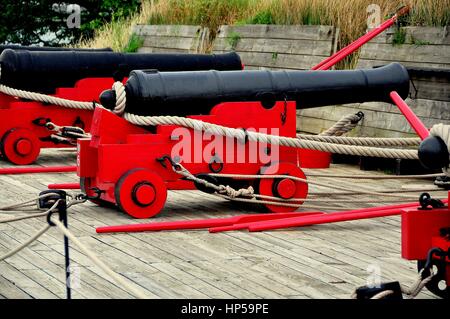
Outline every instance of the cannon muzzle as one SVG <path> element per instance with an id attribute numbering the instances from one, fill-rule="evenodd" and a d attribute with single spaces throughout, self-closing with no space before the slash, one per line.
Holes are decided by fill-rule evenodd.
<path id="1" fill-rule="evenodd" d="M 133 70 L 138 69 L 156 69 L 161 71 L 200 70 L 208 70 L 212 69 L 223 70 L 242 70 L 242 63 L 237 53 L 230 53 L 213 55 L 201 54 L 157 54 L 151 53 L 147 54 L 131 53 L 101 52 L 69 51 L 31 51 L 6 49 L 0 56 L 1 75 L 0 83 L 9 86 L 20 89 L 44 93 L 52 93 L 56 87 L 71 87 L 80 79 L 91 77 L 113 77 L 117 80 L 121 80 Z"/>
<path id="2" fill-rule="evenodd" d="M 443 140 L 439 137 L 435 136 L 430 136 L 422 141 L 419 147 L 418 152 L 419 159 L 421 163 L 425 168 L 437 170 L 438 169 L 444 168 L 449 166 L 449 152 L 447 146 Z"/>
<path id="3" fill-rule="evenodd" d="M 297 102 L 297 108 L 308 108 L 339 104 L 358 103 L 373 101 L 390 102 L 390 91 L 397 91 L 401 97 L 406 98 L 409 92 L 409 76 L 407 70 L 401 64 L 392 63 L 383 67 L 372 69 L 344 70 L 334 71 L 237 71 L 159 72 L 133 71 L 125 85 L 126 91 L 126 112 L 141 115 L 176 115 L 180 116 L 209 113 L 212 107 L 218 103 L 232 101 L 261 101 L 263 105 L 268 108 L 272 107 L 275 101 L 292 100 Z M 104 91 L 99 99 L 105 107 L 113 109 L 115 104 L 115 94 L 111 91 Z"/>

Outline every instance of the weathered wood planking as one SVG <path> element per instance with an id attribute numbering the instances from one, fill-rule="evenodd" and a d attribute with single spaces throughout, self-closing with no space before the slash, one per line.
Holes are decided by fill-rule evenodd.
<path id="1" fill-rule="evenodd" d="M 412 44 L 425 43 L 429 45 L 450 45 L 450 41 L 449 32 L 450 30 L 448 26 L 440 27 L 429 27 L 421 26 L 419 27 L 410 26 L 401 28 L 406 32 L 404 40 L 404 44 Z M 396 27 L 392 27 L 382 33 L 370 41 L 370 43 L 392 44 L 393 39 L 397 32 Z"/>
<path id="2" fill-rule="evenodd" d="M 171 53 L 203 53 L 207 51 L 209 40 L 209 30 L 200 26 L 178 25 L 136 25 L 133 30 L 133 33 L 143 38 L 143 46 L 137 51 L 144 53 L 162 53 L 166 52 Z"/>
<path id="3" fill-rule="evenodd" d="M 370 68 L 374 66 L 386 65 L 387 64 L 394 62 L 399 62 L 407 66 L 424 68 L 428 67 L 439 68 L 448 68 L 450 64 L 438 63 L 433 63 L 431 64 L 427 62 L 407 61 L 398 61 L 394 59 L 395 60 L 383 60 L 369 59 L 359 60 L 358 64 L 358 68 Z"/>
<path id="4" fill-rule="evenodd" d="M 350 135 L 391 137 L 398 137 L 414 135 L 414 131 L 395 105 L 384 103 L 371 102 L 369 103 L 329 106 L 311 109 L 305 109 L 297 111 L 297 129 L 304 132 L 317 134 L 325 130 L 345 115 L 362 111 L 365 115 L 363 120 Z M 450 106 L 449 102 L 420 99 L 406 99 L 407 103 L 415 113 L 424 123 L 428 128 L 439 123 L 450 124 Z"/>
<path id="5" fill-rule="evenodd" d="M 249 25 L 231 26 L 225 25 L 221 26 L 218 32 L 218 38 L 225 37 L 225 38 L 229 37 L 233 34 L 237 34 L 241 38 L 261 38 L 274 39 L 297 40 L 307 40 L 328 41 L 333 40 L 335 29 L 331 26 L 300 25 L 266 25 L 258 24 L 256 25 Z"/>
<path id="6" fill-rule="evenodd" d="M 444 81 L 440 78 L 428 78 L 428 79 L 412 76 L 411 78 L 415 86 L 411 90 L 412 96 L 421 99 L 450 102 L 450 68 L 449 70 L 449 81 Z"/>
<path id="7" fill-rule="evenodd" d="M 394 61 L 399 62 L 407 67 L 450 70 L 450 36 L 448 27 L 405 27 L 400 29 L 392 28 L 384 32 L 368 43 L 362 48 L 358 63 L 358 68 L 366 68 L 389 63 Z M 419 92 L 415 92 L 415 87 L 411 87 L 411 93 L 421 99 L 426 99 L 444 101 L 450 102 L 450 80 L 449 73 L 440 73 L 442 74 L 428 75 L 426 73 L 418 74 L 412 73 L 412 79 Z M 396 38 L 398 43 L 399 33 L 402 33 L 403 44 L 393 44 L 393 39 Z"/>
<path id="8" fill-rule="evenodd" d="M 387 43 L 370 43 L 370 42 L 363 46 L 362 52 L 358 61 L 370 60 L 371 61 L 375 60 L 400 62 L 408 66 L 410 62 L 414 63 L 415 62 L 427 63 L 429 68 L 436 65 L 441 66 L 443 65 L 450 69 L 450 45 L 429 45 L 401 44 L 395 45 Z"/>
<path id="9" fill-rule="evenodd" d="M 204 231 L 176 231 L 106 235 L 95 234 L 95 226 L 149 222 L 145 220 L 135 220 L 116 210 L 87 203 L 69 208 L 69 229 L 115 271 L 129 279 L 134 286 L 140 288 L 151 298 L 349 298 L 354 288 L 366 284 L 368 265 L 380 267 L 383 282 L 398 280 L 409 287 L 416 279 L 417 273 L 415 262 L 403 260 L 400 256 L 400 220 L 399 216 L 261 233 L 250 233 L 243 231 L 215 234 Z M 7 298 L 64 298 L 64 261 L 62 236 L 56 229 L 52 229 L 32 245 L 0 264 L 0 296 Z M 186 220 L 200 218 L 226 217 L 249 212 L 245 209 L 199 191 L 172 191 L 169 196 L 166 208 L 153 221 Z M 95 267 L 87 257 L 72 245 L 71 257 L 79 272 L 81 283 L 73 291 L 74 298 L 131 298 L 130 294 L 117 285 L 104 273 Z M 11 203 L 34 196 L 45 188 L 47 183 L 73 182 L 77 180 L 75 174 L 0 175 L 0 205 Z M 45 223 L 44 218 L 0 225 L 0 255 L 24 241 Z M 329 183 L 374 190 L 398 188 L 404 186 L 422 185 L 433 188 L 432 181 L 414 180 L 375 180 L 370 183 L 365 180 L 338 180 L 325 176 L 318 180 Z M 65 165 L 75 163 L 75 152 L 44 150 L 37 165 Z M 322 173 L 339 174 L 368 174 L 348 165 L 333 165 Z M 354 197 L 365 201 L 359 205 L 338 203 L 335 207 L 375 206 L 374 196 L 359 195 Z M 428 291 L 424 290 L 418 298 L 435 298 Z M 311 185 L 311 191 L 331 191 L 323 187 Z M 431 192 L 435 197 L 445 197 L 445 191 Z M 7 162 L 0 162 L 0 167 L 11 167 Z M 384 196 L 379 204 L 390 202 Z"/>
<path id="10" fill-rule="evenodd" d="M 232 50 L 236 51 L 241 57 L 245 66 L 249 69 L 273 68 L 284 69 L 309 69 L 327 57 L 335 51 L 336 28 L 329 26 L 305 26 L 297 25 L 293 26 L 275 25 L 259 25 L 225 26 L 220 27 L 212 46 L 213 53 L 220 53 Z"/>
<path id="11" fill-rule="evenodd" d="M 310 55 L 300 55 L 279 53 L 259 52 L 238 52 L 239 56 L 240 56 L 246 69 L 266 69 L 270 67 L 276 67 L 282 69 L 305 70 L 316 64 L 317 64 L 323 60 L 323 57 L 314 56 Z M 229 51 L 214 51 L 214 53 L 220 53 L 227 52 Z"/>
<path id="12" fill-rule="evenodd" d="M 404 37 L 404 44 L 392 44 L 396 32 L 394 28 L 387 30 L 362 47 L 358 63 L 358 68 L 369 68 L 394 62 L 399 62 L 407 67 L 424 68 L 432 68 L 450 69 L 450 36 L 447 27 L 440 28 L 428 27 L 403 27 Z M 364 120 L 352 134 L 369 136 L 398 137 L 412 135 L 414 132 L 399 111 L 396 106 L 384 103 L 364 103 L 344 106 L 333 106 L 299 111 L 298 126 L 299 130 L 311 133 L 319 133 L 345 114 L 363 111 L 366 115 Z M 447 75 L 441 76 L 425 76 L 415 75 L 411 77 L 415 87 L 411 86 L 411 95 L 415 97 L 414 101 L 408 98 L 407 103 L 428 127 L 438 123 L 449 124 L 450 116 L 450 81 Z"/>

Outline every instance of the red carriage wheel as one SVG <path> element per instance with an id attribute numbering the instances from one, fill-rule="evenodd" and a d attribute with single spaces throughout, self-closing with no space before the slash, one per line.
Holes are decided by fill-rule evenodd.
<path id="1" fill-rule="evenodd" d="M 164 206 L 167 196 L 167 188 L 163 179 L 158 174 L 145 169 L 139 168 L 130 170 L 121 176 L 115 187 L 115 198 L 119 208 L 128 214 L 136 218 L 149 218 L 159 213 Z"/>
<path id="2" fill-rule="evenodd" d="M 17 165 L 25 165 L 32 164 L 36 160 L 39 155 L 40 151 L 40 142 L 38 138 L 32 131 L 25 129 L 19 128 L 9 130 L 4 136 L 1 141 L 1 152 L 4 157 L 9 161 Z"/>
<path id="3" fill-rule="evenodd" d="M 306 182 L 297 181 L 289 178 L 262 178 L 257 181 L 257 193 L 268 196 L 277 197 L 283 199 L 292 199 L 296 198 L 305 199 L 308 193 L 308 186 Z M 305 175 L 299 167 L 291 163 L 285 162 L 278 163 L 268 166 L 262 167 L 259 174 L 262 175 L 288 175 L 299 178 L 306 179 Z M 296 201 L 294 202 L 287 202 L 287 203 L 296 205 L 297 207 L 272 205 L 268 204 L 262 204 L 266 209 L 272 212 L 278 213 L 294 211 L 300 207 L 303 202 L 301 201 Z M 260 198 L 263 201 L 268 199 Z"/>

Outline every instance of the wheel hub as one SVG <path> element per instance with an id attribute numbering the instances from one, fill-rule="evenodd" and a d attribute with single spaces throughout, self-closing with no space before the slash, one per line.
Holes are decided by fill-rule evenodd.
<path id="1" fill-rule="evenodd" d="M 306 199 L 308 192 L 308 186 L 306 182 L 306 177 L 301 169 L 296 164 L 288 162 L 280 162 L 267 166 L 261 167 L 259 174 L 264 175 L 266 177 L 261 179 L 255 184 L 256 192 L 259 194 L 266 196 L 276 197 L 280 199 L 291 200 L 296 199 L 293 201 L 289 202 L 289 206 L 284 206 L 273 204 L 262 204 L 265 208 L 272 212 L 292 212 L 302 205 L 302 199 Z M 282 175 L 284 176 L 270 178 L 270 175 Z M 297 178 L 296 181 L 290 177 Z"/>
<path id="2" fill-rule="evenodd" d="M 144 207 L 150 205 L 154 202 L 156 193 L 154 187 L 149 183 L 144 182 L 136 185 L 133 190 L 133 199 L 136 203 L 137 204 Z"/>
<path id="3" fill-rule="evenodd" d="M 286 178 L 278 181 L 274 183 L 274 194 L 284 199 L 288 199 L 293 198 L 296 192 L 296 187 L 295 183 L 296 182 L 291 179 Z"/>
<path id="4" fill-rule="evenodd" d="M 26 139 L 22 138 L 24 139 L 19 139 L 15 144 L 15 148 L 16 152 L 20 155 L 25 156 L 30 154 L 32 150 L 32 144 L 30 140 Z"/>
<path id="5" fill-rule="evenodd" d="M 161 176 L 155 172 L 142 168 L 136 168 L 125 172 L 119 179 L 114 188 L 114 193 L 115 201 L 119 208 L 128 214 L 136 218 L 149 218 L 159 213 L 164 206 L 167 196 L 167 188 L 165 183 Z"/>

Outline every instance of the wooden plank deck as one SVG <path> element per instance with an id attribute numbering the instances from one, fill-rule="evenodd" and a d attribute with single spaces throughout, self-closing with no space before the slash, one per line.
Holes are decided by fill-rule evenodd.
<path id="1" fill-rule="evenodd" d="M 407 286 L 414 282 L 417 275 L 415 263 L 400 258 L 400 220 L 399 216 L 277 231 L 250 233 L 244 231 L 210 234 L 206 230 L 104 235 L 95 234 L 96 226 L 144 222 L 135 220 L 116 210 L 98 207 L 90 202 L 69 208 L 69 226 L 72 232 L 114 270 L 145 291 L 150 298 L 349 298 L 355 287 L 365 284 L 368 276 L 368 267 L 378 267 L 383 281 L 399 280 Z M 0 264 L 0 298 L 65 298 L 63 245 L 62 236 L 57 230 L 52 229 L 32 245 Z M 228 202 L 196 191 L 172 191 L 169 195 L 166 207 L 155 221 L 221 217 L 247 212 Z M 80 280 L 79 286 L 73 289 L 73 298 L 132 298 L 129 293 L 117 285 L 76 248 L 71 246 L 71 256 Z M 77 181 L 75 174 L 0 175 L 0 204 L 5 204 L 33 197 L 45 188 L 48 183 Z M 22 242 L 44 225 L 44 220 L 34 219 L 0 225 L 0 255 Z M 403 186 L 420 185 L 432 186 L 432 181 L 408 180 L 379 180 L 369 183 L 365 180 L 337 180 L 333 178 L 319 178 L 323 181 L 362 187 L 373 190 L 398 188 Z M 75 162 L 75 151 L 44 150 L 37 165 L 61 165 Z M 334 165 L 331 169 L 319 171 L 325 173 L 369 174 L 349 165 Z M 369 197 L 357 196 L 368 201 L 357 206 L 376 206 Z M 418 298 L 435 298 L 432 294 L 424 290 Z M 12 166 L 2 161 L 0 167 Z M 326 190 L 311 186 L 312 190 Z M 444 191 L 437 194 L 445 197 Z M 331 199 L 329 205 L 334 205 Z"/>

